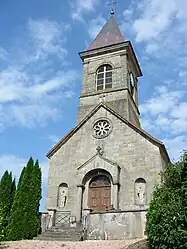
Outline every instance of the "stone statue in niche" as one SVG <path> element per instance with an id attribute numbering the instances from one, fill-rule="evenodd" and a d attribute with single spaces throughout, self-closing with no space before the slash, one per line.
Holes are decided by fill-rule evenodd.
<path id="1" fill-rule="evenodd" d="M 59 187 L 59 192 L 58 205 L 59 207 L 64 208 L 66 206 L 68 193 L 68 187 L 63 185 Z"/>
<path id="2" fill-rule="evenodd" d="M 135 183 L 135 200 L 136 204 L 141 205 L 145 205 L 146 203 L 146 183 L 144 179 L 137 179 Z"/>

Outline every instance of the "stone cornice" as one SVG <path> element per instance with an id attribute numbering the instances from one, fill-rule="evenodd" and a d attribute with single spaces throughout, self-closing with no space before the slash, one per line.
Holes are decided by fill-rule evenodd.
<path id="1" fill-rule="evenodd" d="M 126 41 L 121 43 L 120 43 L 103 47 L 87 51 L 80 52 L 79 55 L 83 61 L 87 58 L 95 56 L 104 55 L 102 54 L 110 53 L 118 51 L 124 51 L 123 53 L 127 53 L 131 55 L 133 62 L 133 63 L 135 66 L 137 74 L 137 77 L 139 77 L 143 75 L 135 53 L 131 43 L 130 41 Z M 125 52 L 126 49 L 127 52 Z"/>
<path id="2" fill-rule="evenodd" d="M 127 90 L 131 99 L 131 100 L 133 103 L 138 114 L 140 115 L 139 109 L 138 108 L 132 96 L 131 95 L 129 90 L 128 87 L 123 87 L 125 88 L 110 89 L 99 91 L 93 93 L 92 91 L 92 93 L 82 94 L 81 95 L 79 98 L 83 98 L 95 96 L 105 93 L 110 93 L 122 91 Z"/>

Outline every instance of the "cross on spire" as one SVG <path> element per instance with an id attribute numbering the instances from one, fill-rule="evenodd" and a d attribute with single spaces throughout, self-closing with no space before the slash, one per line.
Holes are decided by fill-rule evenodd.
<path id="1" fill-rule="evenodd" d="M 111 11 L 111 15 L 114 15 L 115 13 L 115 4 L 119 3 L 118 2 L 117 0 L 111 0 L 111 5 L 110 3 L 107 5 L 112 7 Z"/>

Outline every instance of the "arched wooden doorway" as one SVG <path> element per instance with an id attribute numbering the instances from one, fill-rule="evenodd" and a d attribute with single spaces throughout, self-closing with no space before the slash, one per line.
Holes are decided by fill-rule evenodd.
<path id="1" fill-rule="evenodd" d="M 104 211 L 108 209 L 110 207 L 111 203 L 111 184 L 109 178 L 104 175 L 99 175 L 94 177 L 93 177 L 91 181 L 90 180 L 88 195 L 88 206 L 93 212 L 100 211 Z"/>

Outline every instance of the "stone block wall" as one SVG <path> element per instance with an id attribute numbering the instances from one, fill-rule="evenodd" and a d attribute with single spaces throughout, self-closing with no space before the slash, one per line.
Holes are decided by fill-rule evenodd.
<path id="1" fill-rule="evenodd" d="M 135 182 L 137 178 L 143 178 L 146 182 L 146 200 L 148 205 L 154 185 L 160 181 L 159 173 L 163 168 L 163 160 L 161 156 L 159 148 L 121 121 L 102 107 L 101 107 L 62 147 L 53 155 L 50 161 L 46 207 L 48 209 L 57 208 L 57 210 L 70 211 L 72 216 L 77 216 L 77 185 L 82 183 L 84 175 L 87 171 L 96 167 L 107 167 L 111 174 L 113 174 L 113 167 L 109 166 L 109 168 L 105 162 L 98 163 L 100 165 L 94 164 L 94 160 L 79 170 L 78 168 L 93 157 L 96 153 L 96 148 L 99 146 L 104 150 L 104 157 L 117 163 L 121 168 L 120 172 L 119 207 L 122 210 L 126 209 L 133 210 L 135 203 Z M 112 122 L 113 129 L 110 135 L 103 139 L 97 139 L 93 137 L 93 124 L 99 117 L 106 117 Z M 68 192 L 67 203 L 64 208 L 57 207 L 58 189 L 59 185 L 65 182 L 68 186 Z"/>
<path id="2" fill-rule="evenodd" d="M 144 210 L 140 211 L 136 211 L 128 212 L 125 211 L 121 212 L 112 212 L 104 213 L 90 214 L 88 217 L 88 224 L 87 239 L 94 240 L 122 240 L 126 239 L 143 238 L 145 237 L 145 231 L 146 211 Z"/>

